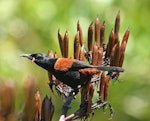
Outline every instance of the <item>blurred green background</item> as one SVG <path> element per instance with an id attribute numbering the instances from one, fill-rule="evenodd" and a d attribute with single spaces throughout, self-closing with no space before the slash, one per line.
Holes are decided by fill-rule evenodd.
<path id="1" fill-rule="evenodd" d="M 111 83 L 110 88 L 109 100 L 115 109 L 115 113 L 112 121 L 149 121 L 150 117 L 150 96 L 149 92 L 150 86 L 150 76 L 149 72 L 150 60 L 150 49 L 149 45 L 150 31 L 149 23 L 150 17 L 150 0 L 144 0 L 141 1 L 133 0 L 65 0 L 0 0 L 0 78 L 3 80 L 14 80 L 17 86 L 16 97 L 17 101 L 16 110 L 19 110 L 23 102 L 22 93 L 22 85 L 24 85 L 24 80 L 29 76 L 34 76 L 39 85 L 37 89 L 41 91 L 42 99 L 46 94 L 51 97 L 55 107 L 54 121 L 58 120 L 64 99 L 51 93 L 47 84 L 48 80 L 46 71 L 42 70 L 34 64 L 32 64 L 26 59 L 19 57 L 20 54 L 25 53 L 33 53 L 38 52 L 47 53 L 48 50 L 52 50 L 57 52 L 60 57 L 60 51 L 57 36 L 58 28 L 64 34 L 67 29 L 69 36 L 70 56 L 72 56 L 74 35 L 76 34 L 76 26 L 78 19 L 83 29 L 85 41 L 87 37 L 87 30 L 90 23 L 95 21 L 96 17 L 100 18 L 101 24 L 105 19 L 106 25 L 106 41 L 108 40 L 108 36 L 114 25 L 115 19 L 118 11 L 120 10 L 121 16 L 120 39 L 121 40 L 124 33 L 129 26 L 130 30 L 130 36 L 128 41 L 124 63 L 125 72 L 120 77 L 119 82 Z M 93 121 L 108 120 L 109 116 L 107 111 L 105 115 L 101 110 L 97 110 L 93 119 Z M 74 100 L 72 106 L 71 112 L 77 108 L 79 104 L 79 100 Z"/>

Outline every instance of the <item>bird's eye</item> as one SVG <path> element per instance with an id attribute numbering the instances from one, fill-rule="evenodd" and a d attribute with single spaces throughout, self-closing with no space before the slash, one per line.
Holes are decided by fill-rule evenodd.
<path id="1" fill-rule="evenodd" d="M 42 55 L 40 54 L 36 56 L 36 59 L 41 59 L 42 57 Z"/>
<path id="2" fill-rule="evenodd" d="M 42 55 L 40 54 L 32 54 L 32 57 L 36 59 L 38 59 L 42 58 Z"/>

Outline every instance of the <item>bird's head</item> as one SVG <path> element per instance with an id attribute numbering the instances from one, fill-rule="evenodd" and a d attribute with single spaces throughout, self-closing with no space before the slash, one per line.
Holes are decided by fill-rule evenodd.
<path id="1" fill-rule="evenodd" d="M 48 62 L 47 64 L 48 59 L 51 59 L 45 54 L 40 53 L 37 53 L 33 54 L 22 54 L 21 57 L 23 57 L 27 58 L 31 60 L 31 62 L 34 62 L 38 65 L 46 69 Z M 46 66 L 46 67 L 45 68 L 45 66 Z"/>
<path id="2" fill-rule="evenodd" d="M 39 53 L 34 53 L 36 54 L 22 54 L 21 57 L 24 57 L 30 59 L 31 61 L 37 63 L 35 62 L 40 62 L 44 61 L 47 57 L 47 55 Z"/>

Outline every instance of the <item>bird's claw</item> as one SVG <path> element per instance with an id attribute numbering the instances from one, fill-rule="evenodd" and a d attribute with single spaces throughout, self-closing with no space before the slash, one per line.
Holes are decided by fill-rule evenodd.
<path id="1" fill-rule="evenodd" d="M 80 119 L 78 118 L 85 120 L 90 116 L 87 114 L 87 110 L 88 102 L 87 101 L 83 101 L 80 105 L 80 108 L 73 114 L 75 115 L 73 119 L 73 120 Z"/>
<path id="2" fill-rule="evenodd" d="M 72 91 L 66 87 L 59 85 L 57 85 L 56 88 L 59 92 L 60 93 L 62 94 L 66 97 L 68 97 L 70 92 Z"/>

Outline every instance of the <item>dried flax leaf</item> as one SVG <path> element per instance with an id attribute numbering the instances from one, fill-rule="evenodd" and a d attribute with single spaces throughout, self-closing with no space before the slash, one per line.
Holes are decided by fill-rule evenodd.
<path id="1" fill-rule="evenodd" d="M 64 55 L 63 51 L 64 52 L 63 48 L 64 50 L 64 38 L 61 32 L 60 31 L 59 29 L 58 32 L 58 36 L 59 44 L 62 56 Z"/>
<path id="2" fill-rule="evenodd" d="M 114 47 L 115 42 L 114 31 L 112 30 L 109 36 L 109 41 L 107 45 L 106 53 L 106 57 L 104 58 L 109 58 L 111 55 L 112 48 Z"/>
<path id="3" fill-rule="evenodd" d="M 126 41 L 124 41 L 121 45 L 121 51 L 119 63 L 119 67 L 122 67 L 124 59 L 125 50 L 126 46 Z"/>
<path id="4" fill-rule="evenodd" d="M 119 66 L 120 56 L 120 50 L 121 52 L 120 47 L 120 43 L 119 40 L 115 47 L 114 58 L 113 56 L 114 60 L 113 58 L 114 62 L 114 66 Z"/>
<path id="5" fill-rule="evenodd" d="M 115 42 L 116 44 L 119 40 L 119 36 L 120 22 L 120 11 L 119 11 L 116 17 L 115 24 L 115 28 L 114 26 L 115 30 L 114 28 L 115 38 Z"/>
<path id="6" fill-rule="evenodd" d="M 63 57 L 68 58 L 69 48 L 69 38 L 67 30 L 64 36 L 64 46 L 63 51 L 64 49 L 63 55 L 64 53 Z"/>
<path id="7" fill-rule="evenodd" d="M 96 18 L 95 25 L 95 41 L 97 44 L 98 46 L 100 39 L 100 22 L 99 18 Z"/>
<path id="8" fill-rule="evenodd" d="M 98 50 L 98 66 L 101 66 L 103 62 L 103 47 L 100 47 Z"/>
<path id="9" fill-rule="evenodd" d="M 41 99 L 39 91 L 37 91 L 35 95 L 35 100 L 36 110 L 35 117 L 35 121 L 37 121 L 41 120 Z"/>
<path id="10" fill-rule="evenodd" d="M 54 53 L 52 51 L 48 51 L 47 56 L 51 58 L 54 58 Z"/>
<path id="11" fill-rule="evenodd" d="M 98 47 L 97 43 L 95 43 L 93 48 L 92 59 L 92 65 L 98 65 Z"/>
<path id="12" fill-rule="evenodd" d="M 78 31 L 74 39 L 74 59 L 78 59 L 79 57 L 79 46 L 80 42 L 79 37 L 79 31 Z"/>
<path id="13" fill-rule="evenodd" d="M 87 101 L 89 89 L 90 89 L 90 80 L 88 80 L 85 85 L 81 88 L 81 102 Z"/>
<path id="14" fill-rule="evenodd" d="M 123 37 L 122 42 L 120 48 L 120 56 L 119 63 L 119 67 L 122 67 L 124 59 L 125 51 L 128 40 L 130 32 L 129 28 L 128 28 L 125 33 Z"/>
<path id="15" fill-rule="evenodd" d="M 77 31 L 79 31 L 80 44 L 82 47 L 84 45 L 84 41 L 82 29 L 79 21 L 77 23 Z"/>
<path id="16" fill-rule="evenodd" d="M 109 84 L 110 76 L 105 74 L 105 72 L 102 72 L 101 77 L 100 85 L 99 98 L 105 100 L 103 101 L 107 101 L 108 97 L 108 92 L 109 94 L 108 90 L 109 92 Z"/>
<path id="17" fill-rule="evenodd" d="M 85 53 L 84 45 L 83 45 L 80 50 L 79 56 L 79 60 L 82 61 L 84 61 Z"/>
<path id="18" fill-rule="evenodd" d="M 104 47 L 105 43 L 105 21 L 104 21 L 100 29 L 100 47 Z"/>
<path id="19" fill-rule="evenodd" d="M 5 118 L 5 120 L 8 119 L 8 118 L 11 114 L 12 116 L 14 112 L 15 100 L 15 87 L 14 83 L 6 81 L 7 82 L 2 82 L 0 85 L 0 99 L 1 97 L 0 102 L 0 109 L 1 107 L 0 112 L 1 117 Z"/>
<path id="20" fill-rule="evenodd" d="M 92 104 L 92 100 L 94 93 L 94 85 L 91 83 L 89 86 L 87 100 L 88 102 L 86 114 L 89 115 L 92 111 L 92 109 L 91 109 L 93 102 Z"/>
<path id="21" fill-rule="evenodd" d="M 46 95 L 42 103 L 42 109 L 41 120 L 44 121 L 52 121 L 52 119 L 54 112 L 54 106 L 51 100 L 51 98 L 49 99 L 47 95 Z"/>
<path id="22" fill-rule="evenodd" d="M 102 72 L 101 76 L 100 87 L 99 94 L 99 98 L 102 99 L 104 95 L 105 82 L 105 72 Z"/>
<path id="23" fill-rule="evenodd" d="M 35 101 L 35 97 L 34 99 L 35 94 L 36 90 L 35 92 L 36 87 L 36 83 L 34 78 L 32 77 L 30 77 L 26 80 L 25 85 L 25 104 L 22 114 L 22 118 L 21 116 L 22 120 L 23 121 L 33 121 L 33 120 L 35 117 L 36 108 Z"/>
<path id="24" fill-rule="evenodd" d="M 109 88 L 109 84 L 110 76 L 108 75 L 106 76 L 105 77 L 105 81 L 104 94 L 104 101 L 106 102 L 108 99 Z"/>
<path id="25" fill-rule="evenodd" d="M 115 60 L 114 56 L 116 45 L 114 45 L 114 47 L 112 49 L 110 59 L 110 66 L 114 66 L 115 64 Z"/>
<path id="26" fill-rule="evenodd" d="M 88 29 L 88 51 L 92 51 L 92 42 L 93 44 L 92 40 L 93 42 L 93 38 L 94 28 L 93 23 L 91 23 Z"/>
<path id="27" fill-rule="evenodd" d="M 126 45 L 127 44 L 130 32 L 130 31 L 131 30 L 127 29 L 123 37 L 121 45 L 125 42 L 123 41 L 126 41 Z"/>

